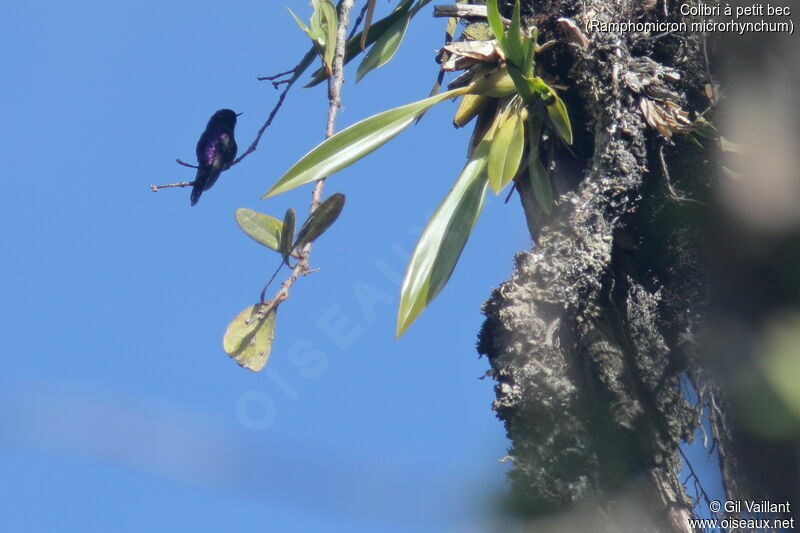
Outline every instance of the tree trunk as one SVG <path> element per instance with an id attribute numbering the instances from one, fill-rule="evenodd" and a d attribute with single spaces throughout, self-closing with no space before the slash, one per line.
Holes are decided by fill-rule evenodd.
<path id="1" fill-rule="evenodd" d="M 744 453 L 743 441 L 765 446 L 764 438 L 736 420 L 736 393 L 730 385 L 742 375 L 730 362 L 707 356 L 729 353 L 728 346 L 713 336 L 715 331 L 737 329 L 736 364 L 752 362 L 766 313 L 777 306 L 777 296 L 755 299 L 765 274 L 756 267 L 773 268 L 766 251 L 797 245 L 798 220 L 776 230 L 781 237 L 758 248 L 754 258 L 737 252 L 730 244 L 735 242 L 727 204 L 719 197 L 717 183 L 731 180 L 722 174 L 718 149 L 697 147 L 684 135 L 668 135 L 680 127 L 681 111 L 700 113 L 714 105 L 714 46 L 698 33 L 665 34 L 605 32 L 586 33 L 588 48 L 570 40 L 558 18 L 567 17 L 585 32 L 587 22 L 662 21 L 692 22 L 671 1 L 598 0 L 527 0 L 523 12 L 540 30 L 540 42 L 555 39 L 560 43 L 538 56 L 546 71 L 569 89 L 563 95 L 571 115 L 576 142 L 571 151 L 555 147 L 551 174 L 558 197 L 556 210 L 548 217 L 538 210 L 526 179 L 516 182 L 534 242 L 533 250 L 517 254 L 514 275 L 494 292 L 483 308 L 487 317 L 479 337 L 479 352 L 488 356 L 497 385 L 494 407 L 510 438 L 515 510 L 540 518 L 549 515 L 546 530 L 687 531 L 694 504 L 681 480 L 681 443 L 692 439 L 704 415 L 718 451 L 729 499 L 788 499 L 797 495 L 797 466 L 787 461 L 788 471 L 754 481 L 753 453 Z M 789 424 L 780 441 L 769 443 L 788 458 L 797 457 L 797 425 Z M 796 280 L 772 281 L 782 304 L 800 307 Z M 642 114 L 653 105 L 667 114 L 662 133 L 650 126 Z M 741 277 L 727 267 L 744 262 L 750 267 Z M 780 259 L 790 268 L 800 261 L 797 253 Z M 779 283 L 796 284 L 788 298 Z M 747 234 L 745 247 L 764 234 Z"/>

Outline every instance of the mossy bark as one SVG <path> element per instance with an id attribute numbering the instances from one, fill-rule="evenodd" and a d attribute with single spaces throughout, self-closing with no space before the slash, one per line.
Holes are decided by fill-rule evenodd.
<path id="1" fill-rule="evenodd" d="M 588 19 L 608 22 L 662 20 L 686 21 L 673 5 L 665 15 L 665 2 L 622 0 L 527 0 L 524 12 L 540 29 L 540 41 L 560 41 L 539 58 L 549 76 L 569 88 L 562 94 L 571 112 L 576 141 L 572 149 L 555 148 L 552 175 L 558 198 L 556 210 L 548 217 L 538 209 L 525 180 L 518 177 L 518 187 L 534 243 L 532 250 L 517 254 L 513 276 L 494 291 L 484 307 L 486 320 L 479 337 L 479 352 L 488 356 L 496 384 L 495 411 L 506 427 L 514 465 L 511 476 L 519 509 L 534 516 L 578 508 L 603 519 L 593 530 L 624 531 L 690 531 L 687 522 L 694 508 L 681 479 L 681 443 L 693 439 L 703 408 L 710 419 L 729 497 L 760 499 L 740 467 L 741 455 L 735 450 L 724 380 L 716 379 L 704 343 L 717 298 L 712 294 L 717 214 L 712 193 L 718 168 L 713 148 L 700 149 L 683 136 L 668 138 L 647 124 L 642 113 L 642 98 L 664 93 L 684 111 L 699 113 L 712 106 L 707 91 L 715 84 L 708 61 L 714 47 L 699 34 L 660 35 L 605 32 L 588 33 L 589 47 L 570 44 L 557 20 L 565 16 L 585 31 Z"/>

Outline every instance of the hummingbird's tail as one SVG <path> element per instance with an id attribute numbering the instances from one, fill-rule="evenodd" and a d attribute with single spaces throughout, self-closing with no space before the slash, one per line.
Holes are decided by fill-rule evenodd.
<path id="1" fill-rule="evenodd" d="M 192 206 L 196 205 L 203 191 L 203 187 L 198 187 L 196 179 L 195 181 L 192 190 L 190 198 L 191 207 Z"/>
<path id="2" fill-rule="evenodd" d="M 207 184 L 209 176 L 212 170 L 208 167 L 199 168 L 193 184 L 190 200 L 191 206 L 196 205 L 200 198 L 204 190 L 208 188 Z"/>
<path id="3" fill-rule="evenodd" d="M 190 198 L 191 205 L 194 206 L 199 200 L 202 193 L 212 187 L 217 180 L 221 172 L 221 170 L 218 165 L 213 164 L 211 165 L 204 165 L 199 168 L 194 182 Z"/>

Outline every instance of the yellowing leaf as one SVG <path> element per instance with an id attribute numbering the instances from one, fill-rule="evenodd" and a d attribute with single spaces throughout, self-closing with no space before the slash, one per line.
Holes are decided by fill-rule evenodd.
<path id="1" fill-rule="evenodd" d="M 473 94 L 483 95 L 500 98 L 513 94 L 516 90 L 515 82 L 510 75 L 508 69 L 499 67 L 483 74 L 477 75 L 470 87 L 470 93 Z"/>
<path id="2" fill-rule="evenodd" d="M 483 95 L 475 95 L 467 94 L 462 97 L 454 117 L 453 123 L 456 128 L 464 127 L 468 123 L 478 114 L 484 109 L 489 102 L 490 97 Z"/>
<path id="3" fill-rule="evenodd" d="M 517 112 L 503 117 L 503 121 L 499 126 L 492 139 L 488 159 L 488 173 L 489 183 L 495 194 L 499 194 L 502 189 L 513 179 L 519 168 L 524 148 L 525 139 L 524 134 L 524 125 L 522 119 Z"/>
<path id="4" fill-rule="evenodd" d="M 274 336 L 276 313 L 274 309 L 267 313 L 264 318 L 258 318 L 258 310 L 263 304 L 251 305 L 239 313 L 229 324 L 223 338 L 223 347 L 226 353 L 231 357 L 241 366 L 253 371 L 260 371 L 265 365 L 269 357 Z"/>
<path id="5" fill-rule="evenodd" d="M 566 144 L 571 145 L 573 141 L 571 125 L 568 113 L 564 103 L 554 90 L 550 89 L 551 96 L 556 100 L 553 103 L 547 106 L 548 115 L 558 135 L 563 139 Z"/>

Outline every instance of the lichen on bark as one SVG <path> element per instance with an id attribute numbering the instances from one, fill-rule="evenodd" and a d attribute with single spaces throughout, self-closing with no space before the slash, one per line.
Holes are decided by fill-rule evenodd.
<path id="1" fill-rule="evenodd" d="M 704 236 L 690 223 L 695 212 L 672 194 L 688 180 L 683 173 L 662 168 L 661 161 L 694 169 L 690 192 L 702 195 L 710 182 L 697 150 L 676 150 L 645 122 L 640 105 L 644 87 L 668 91 L 685 107 L 698 98 L 704 76 L 700 35 L 650 43 L 650 37 L 598 32 L 588 36 L 589 48 L 561 44 L 547 59 L 547 68 L 562 75 L 570 88 L 566 96 L 576 131 L 575 156 L 566 151 L 555 157 L 554 181 L 559 194 L 557 209 L 548 217 L 538 212 L 523 179 L 517 182 L 534 243 L 533 249 L 517 254 L 513 276 L 494 291 L 484 306 L 486 320 L 479 336 L 478 352 L 488 356 L 497 385 L 494 406 L 510 437 L 514 493 L 525 512 L 535 514 L 568 508 L 575 503 L 591 501 L 606 519 L 604 528 L 619 529 L 621 521 L 614 518 L 612 501 L 634 492 L 647 510 L 640 531 L 687 531 L 693 505 L 678 476 L 681 466 L 679 444 L 693 435 L 699 420 L 697 409 L 687 401 L 685 375 L 692 335 L 698 325 L 703 302 L 703 273 L 694 251 L 701 249 Z M 655 6 L 627 0 L 526 2 L 529 21 L 538 24 L 543 39 L 563 39 L 555 20 L 568 16 L 582 29 L 589 18 L 624 20 L 630 17 L 656 17 Z"/>

